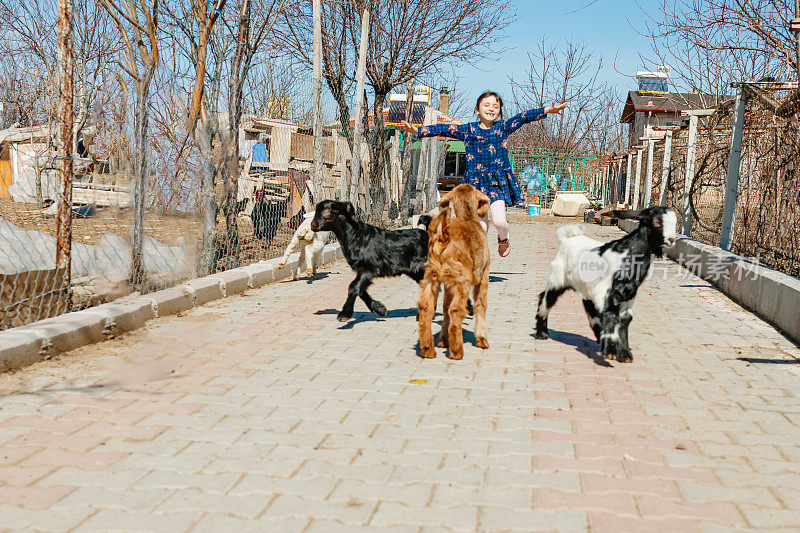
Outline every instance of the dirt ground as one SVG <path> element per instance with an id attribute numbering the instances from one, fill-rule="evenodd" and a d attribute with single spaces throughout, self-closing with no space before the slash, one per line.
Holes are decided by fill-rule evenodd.
<path id="1" fill-rule="evenodd" d="M 125 237 L 130 235 L 133 218 L 131 209 L 106 208 L 98 208 L 93 216 L 86 218 L 73 217 L 72 234 L 74 242 L 90 245 L 98 244 L 102 235 L 108 232 Z M 199 219 L 189 215 L 147 213 L 145 217 L 145 233 L 165 244 L 176 245 L 199 237 L 200 228 Z M 56 218 L 39 210 L 35 204 L 18 203 L 4 197 L 0 202 L 0 216 L 23 229 L 39 231 L 54 236 L 56 235 Z"/>

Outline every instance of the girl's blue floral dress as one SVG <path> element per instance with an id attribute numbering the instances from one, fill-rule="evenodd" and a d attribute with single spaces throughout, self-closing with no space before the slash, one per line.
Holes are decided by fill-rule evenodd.
<path id="1" fill-rule="evenodd" d="M 463 181 L 474 186 L 486 194 L 492 202 L 504 199 L 506 206 L 512 206 L 524 200 L 523 194 L 511 167 L 508 154 L 507 143 L 508 136 L 524 124 L 545 118 L 544 108 L 525 111 L 505 121 L 496 121 L 490 129 L 481 128 L 478 122 L 456 125 L 437 124 L 418 128 L 420 137 L 440 135 L 462 140 L 465 144 L 466 162 L 467 166 Z"/>

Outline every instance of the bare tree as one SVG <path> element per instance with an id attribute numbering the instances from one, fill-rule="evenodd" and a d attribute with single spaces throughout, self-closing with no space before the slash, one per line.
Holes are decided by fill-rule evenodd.
<path id="1" fill-rule="evenodd" d="M 745 79 L 758 80 L 766 77 L 785 79 L 789 70 L 800 75 L 800 45 L 796 36 L 790 31 L 789 22 L 800 10 L 795 0 L 660 0 L 657 6 L 639 6 L 649 19 L 644 35 L 652 39 L 654 52 L 658 62 L 670 64 L 689 89 L 715 94 L 725 94 L 730 82 Z"/>
<path id="2" fill-rule="evenodd" d="M 349 110 L 346 97 L 353 83 L 355 58 L 360 36 L 360 15 L 367 8 L 375 22 L 370 27 L 366 71 L 367 81 L 373 95 L 372 110 L 374 121 L 369 143 L 371 148 L 370 197 L 372 222 L 380 223 L 387 200 L 383 179 L 387 155 L 382 113 L 386 98 L 392 89 L 424 74 L 432 74 L 460 62 L 471 62 L 499 51 L 497 47 L 502 31 L 510 21 L 508 3 L 504 0 L 455 0 L 448 2 L 433 0 L 409 0 L 401 2 L 388 2 L 376 0 L 339 0 L 331 3 L 323 13 L 323 66 L 325 79 L 339 106 L 343 130 L 349 131 Z M 299 4 L 289 32 L 292 38 L 289 43 L 300 58 L 308 62 L 312 31 L 309 5 Z"/>
<path id="3" fill-rule="evenodd" d="M 102 4 L 113 20 L 124 42 L 120 67 L 133 81 L 136 90 L 134 162 L 135 182 L 131 280 L 132 284 L 139 285 L 144 282 L 145 276 L 142 253 L 144 234 L 143 226 L 147 183 L 149 172 L 149 161 L 148 125 L 150 98 L 150 85 L 159 63 L 159 53 L 158 0 L 132 0 L 119 4 L 112 0 L 100 0 Z"/>
<path id="4" fill-rule="evenodd" d="M 227 144 L 228 149 L 226 155 L 228 162 L 225 183 L 226 207 L 227 251 L 226 268 L 235 268 L 238 264 L 238 255 L 239 245 L 236 221 L 236 205 L 240 167 L 239 130 L 243 108 L 243 90 L 256 52 L 271 31 L 278 15 L 284 7 L 286 0 L 263 0 L 257 3 L 258 18 L 253 22 L 251 12 L 251 0 L 240 0 L 236 28 L 236 47 L 230 64 L 229 93 L 229 130 L 230 138 Z"/>
<path id="5" fill-rule="evenodd" d="M 528 52 L 530 66 L 525 78 L 512 79 L 512 92 L 517 106 L 523 108 L 544 107 L 553 100 L 571 103 L 569 107 L 556 117 L 527 125 L 520 130 L 511 141 L 517 144 L 532 145 L 569 152 L 588 151 L 593 137 L 610 125 L 609 105 L 615 98 L 613 90 L 599 78 L 603 60 L 594 54 L 588 44 L 569 40 L 562 43 L 550 42 L 543 38 L 534 50 Z"/>

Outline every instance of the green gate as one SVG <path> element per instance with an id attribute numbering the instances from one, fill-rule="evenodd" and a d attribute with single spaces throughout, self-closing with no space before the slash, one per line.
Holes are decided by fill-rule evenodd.
<path id="1" fill-rule="evenodd" d="M 542 192 L 540 202 L 541 208 L 547 208 L 551 205 L 557 190 L 586 190 L 589 184 L 587 170 L 597 158 L 583 154 L 569 153 L 564 151 L 551 149 L 534 149 L 523 147 L 513 147 L 508 150 L 513 171 L 519 180 L 528 201 L 530 200 L 522 182 L 521 176 L 522 172 L 526 167 L 535 165 L 547 180 L 547 187 Z"/>

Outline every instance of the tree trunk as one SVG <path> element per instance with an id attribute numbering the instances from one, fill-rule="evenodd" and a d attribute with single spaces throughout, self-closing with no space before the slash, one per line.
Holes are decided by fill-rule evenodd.
<path id="1" fill-rule="evenodd" d="M 202 246 L 198 275 L 203 276 L 213 273 L 216 269 L 215 260 L 217 239 L 216 230 L 216 223 L 217 205 L 214 198 L 214 178 L 216 173 L 213 158 L 213 139 L 215 135 L 216 113 L 211 113 L 207 120 L 202 122 L 202 132 L 200 136 L 201 151 L 204 156 L 203 172 L 201 183 Z"/>
<path id="2" fill-rule="evenodd" d="M 72 0 L 59 0 L 58 43 L 59 69 L 59 122 L 58 168 L 61 187 L 61 196 L 58 204 L 56 238 L 57 236 L 55 264 L 57 269 L 63 269 L 65 285 L 70 282 L 72 213 L 71 207 L 73 167 L 73 138 L 72 131 L 74 119 L 73 98 L 73 13 Z M 40 183 L 40 174 L 37 163 L 37 176 Z M 37 197 L 41 194 L 37 191 Z"/>
<path id="3" fill-rule="evenodd" d="M 133 220 L 131 284 L 141 289 L 146 279 L 146 274 L 143 262 L 144 222 L 147 181 L 149 173 L 148 140 L 149 98 L 149 85 L 154 73 L 155 65 L 145 65 L 141 79 L 136 82 L 137 97 L 135 121 L 135 157 L 134 161 L 135 181 L 133 204 L 134 209 Z"/>
<path id="4" fill-rule="evenodd" d="M 239 261 L 239 242 L 236 211 L 238 192 L 238 183 L 240 168 L 239 132 L 242 110 L 242 87 L 243 81 L 241 72 L 244 50 L 248 39 L 250 20 L 250 0 L 242 0 L 240 11 L 236 50 L 231 63 L 229 115 L 230 140 L 227 153 L 228 162 L 225 183 L 226 205 L 225 213 L 226 217 L 226 270 L 238 267 Z"/>
<path id="5" fill-rule="evenodd" d="M 376 92 L 373 107 L 374 122 L 375 126 L 372 135 L 372 151 L 369 192 L 371 203 L 369 217 L 372 224 L 381 225 L 386 204 L 386 192 L 384 184 L 384 175 L 387 153 L 385 139 L 385 133 L 382 112 L 387 92 Z"/>

